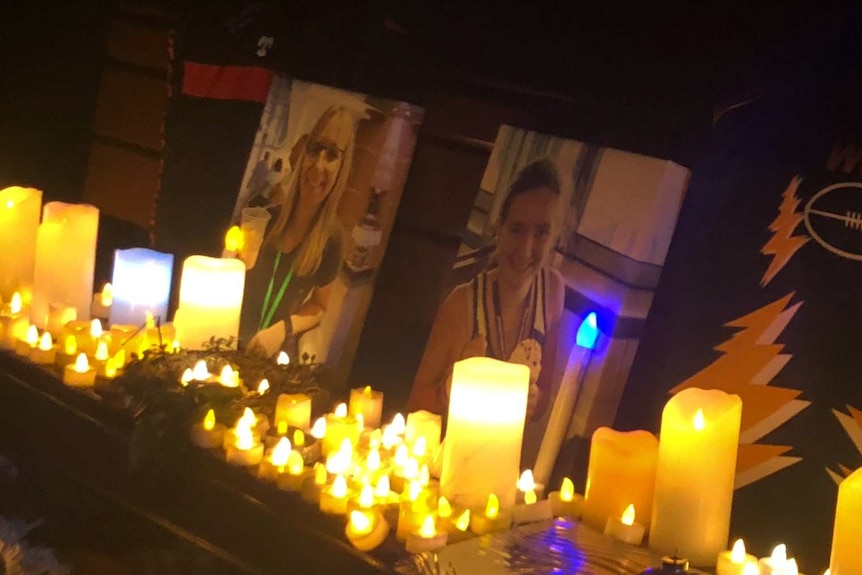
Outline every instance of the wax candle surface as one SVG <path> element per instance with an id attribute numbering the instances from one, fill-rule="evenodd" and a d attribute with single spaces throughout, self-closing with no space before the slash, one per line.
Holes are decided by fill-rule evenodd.
<path id="1" fill-rule="evenodd" d="M 62 304 L 75 307 L 78 320 L 89 320 L 94 277 L 95 256 L 99 218 L 99 210 L 91 205 L 50 202 L 44 205 L 43 218 L 37 234 L 31 321 L 41 329 L 46 329 L 50 304 Z"/>
<path id="2" fill-rule="evenodd" d="M 724 550 L 728 540 L 742 405 L 740 397 L 715 390 L 688 388 L 670 399 L 663 410 L 651 529 L 649 540 L 650 547 L 665 554 L 687 557 L 692 565 L 703 566 L 714 565 L 720 552 Z"/>
<path id="3" fill-rule="evenodd" d="M 42 205 L 42 192 L 36 189 L 14 186 L 0 190 L 0 295 L 4 301 L 9 301 L 15 291 L 24 285 L 33 284 L 37 233 Z"/>
<path id="4" fill-rule="evenodd" d="M 426 410 L 408 413 L 405 429 L 405 440 L 412 445 L 421 437 L 425 438 L 427 452 L 432 456 L 436 453 L 439 448 L 441 438 L 442 426 L 442 417 Z"/>
<path id="5" fill-rule="evenodd" d="M 213 258 L 196 255 L 187 258 L 184 262 L 179 293 L 179 307 L 175 318 L 176 338 L 184 349 L 198 349 L 213 336 L 217 338 L 236 338 L 238 334 L 240 315 L 245 279 L 245 265 L 241 260 Z"/>
<path id="6" fill-rule="evenodd" d="M 862 572 L 862 523 L 862 468 L 855 471 L 840 484 L 838 491 L 837 509 L 833 532 L 833 538 L 830 567 L 832 575 L 856 575 Z"/>
<path id="7" fill-rule="evenodd" d="M 280 394 L 277 399 L 275 419 L 276 426 L 281 422 L 286 422 L 288 426 L 295 427 L 304 430 L 309 430 L 312 404 L 311 398 L 306 394 L 299 393 L 295 394 Z"/>
<path id="8" fill-rule="evenodd" d="M 383 393 L 379 391 L 374 390 L 369 386 L 361 388 L 352 389 L 350 394 L 348 410 L 350 415 L 362 415 L 365 428 L 376 428 L 380 426 L 383 402 Z"/>
<path id="9" fill-rule="evenodd" d="M 511 508 L 515 501 L 528 393 L 530 373 L 528 366 L 512 364 L 485 357 L 476 357 L 456 362 L 454 366 L 448 414 L 447 435 L 443 450 L 442 462 L 441 491 L 448 499 L 465 507 L 482 508 L 490 492 L 496 494 L 504 508 Z"/>
<path id="10" fill-rule="evenodd" d="M 659 445 L 658 438 L 646 431 L 619 432 L 607 427 L 601 427 L 593 433 L 591 444 L 583 513 L 584 520 L 595 529 L 604 529 L 609 517 L 619 518 L 629 504 L 633 504 L 645 528 L 649 529 Z"/>
<path id="11" fill-rule="evenodd" d="M 142 248 L 115 251 L 112 281 L 113 287 L 113 301 L 110 311 L 110 323 L 141 326 L 146 322 L 148 312 L 154 317 L 160 317 L 163 323 L 167 322 L 168 302 L 170 294 L 174 255 Z"/>

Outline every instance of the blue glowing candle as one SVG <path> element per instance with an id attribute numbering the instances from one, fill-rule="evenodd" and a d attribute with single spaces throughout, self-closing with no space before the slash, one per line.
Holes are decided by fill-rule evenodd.
<path id="1" fill-rule="evenodd" d="M 114 290 L 110 318 L 111 324 L 140 325 L 145 323 L 147 311 L 165 321 L 167 316 L 173 266 L 173 255 L 142 248 L 134 248 L 125 250 L 116 250 L 115 255 L 112 282 Z"/>

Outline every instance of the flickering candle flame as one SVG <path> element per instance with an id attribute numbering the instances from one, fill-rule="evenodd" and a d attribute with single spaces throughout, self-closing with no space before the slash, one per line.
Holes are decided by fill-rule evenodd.
<path id="1" fill-rule="evenodd" d="M 205 360 L 198 360 L 195 364 L 192 370 L 193 372 L 194 379 L 198 381 L 203 381 L 207 380 L 210 376 Z"/>
<path id="2" fill-rule="evenodd" d="M 524 503 L 527 505 L 534 505 L 537 501 L 537 496 L 535 490 L 531 489 L 526 491 L 524 495 Z"/>
<path id="3" fill-rule="evenodd" d="M 277 422 L 277 434 L 280 435 L 285 435 L 287 432 L 288 428 L 288 424 L 286 420 L 282 420 Z"/>
<path id="4" fill-rule="evenodd" d="M 113 285 L 109 282 L 104 285 L 104 286 L 100 294 L 100 302 L 102 306 L 108 307 L 112 305 L 113 299 Z"/>
<path id="5" fill-rule="evenodd" d="M 108 358 L 105 362 L 104 370 L 106 378 L 112 378 L 116 377 L 117 373 L 117 364 L 115 358 Z"/>
<path id="6" fill-rule="evenodd" d="M 299 475 L 302 471 L 304 467 L 304 461 L 300 452 L 294 450 L 289 453 L 287 461 L 287 466 L 288 472 L 292 475 Z"/>
<path id="7" fill-rule="evenodd" d="M 426 443 L 426 439 L 424 436 L 420 436 L 414 443 L 412 451 L 414 456 L 418 458 L 425 457 L 427 448 Z"/>
<path id="8" fill-rule="evenodd" d="M 38 348 L 43 351 L 50 351 L 53 347 L 53 342 L 50 332 L 44 332 L 39 340 Z"/>
<path id="9" fill-rule="evenodd" d="M 406 426 L 406 423 L 404 417 L 401 413 L 397 413 L 394 417 L 390 426 L 394 433 L 398 435 L 404 434 Z"/>
<path id="10" fill-rule="evenodd" d="M 97 346 L 95 354 L 95 359 L 99 361 L 106 361 L 110 357 L 108 349 L 107 344 L 104 340 L 100 340 Z"/>
<path id="11" fill-rule="evenodd" d="M 390 492 L 390 481 L 388 475 L 384 475 L 379 479 L 377 484 L 375 488 L 375 496 L 380 499 L 385 500 L 389 498 Z"/>
<path id="12" fill-rule="evenodd" d="M 494 493 L 490 493 L 487 500 L 485 511 L 485 516 L 490 519 L 496 518 L 499 513 L 499 509 L 500 505 L 498 497 Z"/>
<path id="13" fill-rule="evenodd" d="M 634 524 L 636 515 L 635 514 L 635 509 L 633 504 L 629 504 L 624 511 L 621 516 L 621 523 L 624 525 L 631 526 Z"/>
<path id="14" fill-rule="evenodd" d="M 402 476 L 406 479 L 418 479 L 419 473 L 419 465 L 417 459 L 410 457 L 407 461 L 402 471 Z"/>
<path id="15" fill-rule="evenodd" d="M 773 550 L 770 557 L 771 561 L 776 565 L 785 565 L 787 561 L 786 544 L 778 544 Z"/>
<path id="16" fill-rule="evenodd" d="M 358 503 L 361 508 L 370 509 L 374 504 L 374 493 L 373 489 L 370 484 L 365 483 L 362 488 L 358 499 Z"/>
<path id="17" fill-rule="evenodd" d="M 731 562 L 735 564 L 741 564 L 745 561 L 746 557 L 746 551 L 744 543 L 741 538 L 735 541 L 731 551 Z"/>
<path id="18" fill-rule="evenodd" d="M 427 464 L 423 464 L 419 469 L 419 471 L 417 475 L 417 479 L 423 486 L 427 486 L 430 482 L 430 472 L 429 468 Z"/>
<path id="19" fill-rule="evenodd" d="M 520 491 L 525 492 L 535 489 L 535 483 L 533 475 L 532 470 L 528 469 L 522 473 L 517 482 L 517 487 Z"/>
<path id="20" fill-rule="evenodd" d="M 373 523 L 368 513 L 356 510 L 351 510 L 350 517 L 351 531 L 358 536 L 366 535 L 372 531 L 373 527 Z"/>
<path id="21" fill-rule="evenodd" d="M 227 251 L 237 252 L 242 249 L 244 241 L 244 236 L 239 226 L 231 226 L 226 233 L 224 243 L 224 249 Z"/>
<path id="22" fill-rule="evenodd" d="M 32 347 L 35 347 L 39 341 L 39 336 L 37 327 L 34 325 L 30 325 L 27 331 L 25 338 L 25 342 Z"/>
<path id="23" fill-rule="evenodd" d="M 252 409 L 248 407 L 245 407 L 242 415 L 237 422 L 237 427 L 245 427 L 251 429 L 257 422 L 257 418 Z"/>
<path id="24" fill-rule="evenodd" d="M 290 361 L 289 357 L 287 353 L 281 350 L 278 355 L 276 361 L 277 365 L 281 366 L 285 366 L 289 365 Z"/>
<path id="25" fill-rule="evenodd" d="M 195 380 L 194 374 L 191 368 L 186 368 L 181 375 L 180 382 L 183 387 L 187 386 L 191 381 Z"/>
<path id="26" fill-rule="evenodd" d="M 324 417 L 320 417 L 314 423 L 310 432 L 313 437 L 319 440 L 324 439 L 326 432 L 326 422 Z"/>
<path id="27" fill-rule="evenodd" d="M 409 459 L 409 455 L 408 450 L 405 444 L 400 444 L 396 449 L 394 456 L 394 462 L 397 467 L 404 468 L 407 464 Z"/>
<path id="28" fill-rule="evenodd" d="M 234 388 L 239 386 L 239 380 L 238 373 L 229 365 L 225 365 L 222 369 L 219 376 L 219 383 L 226 387 Z"/>
<path id="29" fill-rule="evenodd" d="M 253 434 L 250 428 L 245 426 L 238 426 L 234 431 L 236 439 L 236 444 L 237 449 L 244 451 L 252 449 L 254 445 L 254 439 Z"/>
<path id="30" fill-rule="evenodd" d="M 77 357 L 73 368 L 75 372 L 82 373 L 86 373 L 89 369 L 89 365 L 87 357 L 85 353 L 80 353 Z"/>
<path id="31" fill-rule="evenodd" d="M 270 383 L 269 385 L 268 379 L 264 378 L 260 382 L 258 386 L 257 392 L 260 396 L 261 395 L 265 394 L 270 388 Z"/>
<path id="32" fill-rule="evenodd" d="M 102 336 L 103 332 L 101 321 L 98 319 L 92 319 L 90 327 L 90 335 L 94 338 L 99 338 Z"/>
<path id="33" fill-rule="evenodd" d="M 293 443 L 295 447 L 303 447 L 305 444 L 305 433 L 300 429 L 295 429 L 293 436 Z M 286 428 L 286 422 L 283 422 Z"/>
<path id="34" fill-rule="evenodd" d="M 437 535 L 436 530 L 435 522 L 433 516 L 429 514 L 425 518 L 419 530 L 419 535 L 424 538 L 433 538 Z"/>
<path id="35" fill-rule="evenodd" d="M 395 446 L 401 442 L 401 438 L 393 427 L 391 426 L 386 426 L 381 435 L 380 441 L 382 445 L 385 449 L 391 449 Z"/>
<path id="36" fill-rule="evenodd" d="M 451 516 L 453 512 L 451 505 L 448 500 L 445 496 L 440 496 L 438 500 L 438 516 L 442 518 L 447 518 Z"/>
<path id="37" fill-rule="evenodd" d="M 786 561 L 784 573 L 787 575 L 798 575 L 798 567 L 795 557 Z"/>
<path id="38" fill-rule="evenodd" d="M 573 500 L 574 494 L 574 486 L 572 480 L 567 477 L 565 477 L 562 482 L 560 490 L 560 501 L 570 502 Z"/>
<path id="39" fill-rule="evenodd" d="M 758 566 L 756 563 L 748 562 L 743 567 L 742 575 L 760 575 L 760 571 Z M 823 575 L 829 575 L 827 573 Z"/>
<path id="40" fill-rule="evenodd" d="M 381 459 L 380 454 L 378 450 L 374 450 L 369 453 L 366 462 L 366 468 L 370 471 L 376 471 L 380 469 L 381 465 Z"/>
<path id="41" fill-rule="evenodd" d="M 348 412 L 347 403 L 339 403 L 336 407 L 333 414 L 337 417 L 343 418 L 347 416 Z"/>
<path id="42" fill-rule="evenodd" d="M 77 353 L 77 341 L 75 337 L 70 335 L 66 337 L 64 344 L 64 353 L 67 355 L 73 355 Z"/>
<path id="43" fill-rule="evenodd" d="M 114 361 L 117 368 L 119 368 L 125 365 L 126 355 L 126 350 L 120 348 L 114 356 Z"/>
<path id="44" fill-rule="evenodd" d="M 273 449 L 270 458 L 272 464 L 281 469 L 287 464 L 292 448 L 290 441 L 286 437 L 282 437 Z"/>
<path id="45" fill-rule="evenodd" d="M 463 513 L 456 519 L 454 524 L 459 531 L 465 532 L 469 526 L 470 522 L 470 509 L 465 509 Z"/>
<path id="46" fill-rule="evenodd" d="M 702 409 L 698 409 L 694 417 L 693 422 L 694 429 L 697 431 L 702 431 L 705 427 L 705 423 L 704 414 Z"/>
<path id="47" fill-rule="evenodd" d="M 327 480 L 328 473 L 324 465 L 318 462 L 314 464 L 315 480 L 315 484 L 319 486 L 325 485 Z"/>
<path id="48" fill-rule="evenodd" d="M 215 426 L 216 420 L 215 414 L 213 409 L 209 409 L 206 414 L 203 420 L 203 428 L 208 431 L 213 430 Z"/>
<path id="49" fill-rule="evenodd" d="M 339 447 L 338 453 L 348 459 L 352 459 L 353 451 L 353 446 L 349 438 L 344 438 L 341 443 Z"/>
<path id="50" fill-rule="evenodd" d="M 370 386 L 366 386 L 363 390 L 363 395 L 365 395 L 367 397 L 372 397 L 372 389 Z"/>
<path id="51" fill-rule="evenodd" d="M 20 293 L 17 290 L 13 295 L 10 302 L 10 314 L 17 314 L 21 313 L 22 309 L 22 298 Z"/>
<path id="52" fill-rule="evenodd" d="M 348 493 L 348 488 L 346 480 L 344 476 L 340 474 L 336 476 L 332 486 L 332 495 L 337 498 L 345 498 Z"/>
<path id="53" fill-rule="evenodd" d="M 418 498 L 422 491 L 422 487 L 417 480 L 411 480 L 408 485 L 408 498 L 411 502 L 415 502 Z"/>

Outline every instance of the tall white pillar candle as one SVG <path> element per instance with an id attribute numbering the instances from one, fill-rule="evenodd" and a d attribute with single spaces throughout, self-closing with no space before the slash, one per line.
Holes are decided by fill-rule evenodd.
<path id="1" fill-rule="evenodd" d="M 110 324 L 141 325 L 146 322 L 148 311 L 155 317 L 160 317 L 163 323 L 167 322 L 168 305 L 173 267 L 173 255 L 159 252 L 144 248 L 134 248 L 115 252 L 112 280 L 113 290 L 113 301 L 110 314 Z"/>
<path id="2" fill-rule="evenodd" d="M 668 555 L 673 554 L 687 558 L 694 566 L 714 565 L 720 552 L 726 549 L 729 532 L 742 405 L 739 396 L 720 391 L 690 388 L 682 391 L 670 399 L 663 410 L 649 544 L 651 548 Z"/>
<path id="3" fill-rule="evenodd" d="M 216 258 L 198 255 L 187 257 L 183 266 L 180 286 L 178 310 L 175 317 L 176 339 L 184 349 L 200 349 L 203 343 L 212 338 L 236 338 L 239 330 L 240 313 L 245 281 L 245 265 L 241 260 Z"/>
<path id="4" fill-rule="evenodd" d="M 441 492 L 451 501 L 466 507 L 482 507 L 491 493 L 496 494 L 503 509 L 511 508 L 515 503 L 520 464 L 520 457 L 526 412 L 530 372 L 527 366 L 508 363 L 485 357 L 475 357 L 456 362 L 454 366 L 448 414 L 447 433 L 443 446 Z"/>
<path id="5" fill-rule="evenodd" d="M 0 190 L 0 293 L 4 301 L 9 301 L 13 294 L 24 285 L 32 284 L 35 264 L 36 242 L 42 203 L 42 192 L 36 189 L 14 186 Z"/>
<path id="6" fill-rule="evenodd" d="M 99 210 L 94 206 L 83 204 L 70 204 L 62 202 L 50 202 L 44 205 L 42 222 L 39 227 L 37 236 L 31 321 L 41 329 L 46 328 L 50 304 L 76 307 L 78 320 L 88 320 L 90 316 L 90 306 L 93 292 L 94 270 L 99 217 Z"/>
<path id="7" fill-rule="evenodd" d="M 855 471 L 841 482 L 838 492 L 837 508 L 834 526 L 830 565 L 831 575 L 854 575 L 862 573 L 862 524 L 862 468 Z"/>

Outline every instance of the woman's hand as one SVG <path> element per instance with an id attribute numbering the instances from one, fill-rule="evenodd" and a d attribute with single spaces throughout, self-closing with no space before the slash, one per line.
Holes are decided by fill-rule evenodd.
<path id="1" fill-rule="evenodd" d="M 285 321 L 279 321 L 270 327 L 260 331 L 253 337 L 248 346 L 249 351 L 260 350 L 264 352 L 268 357 L 274 356 L 282 346 L 286 337 Z"/>

